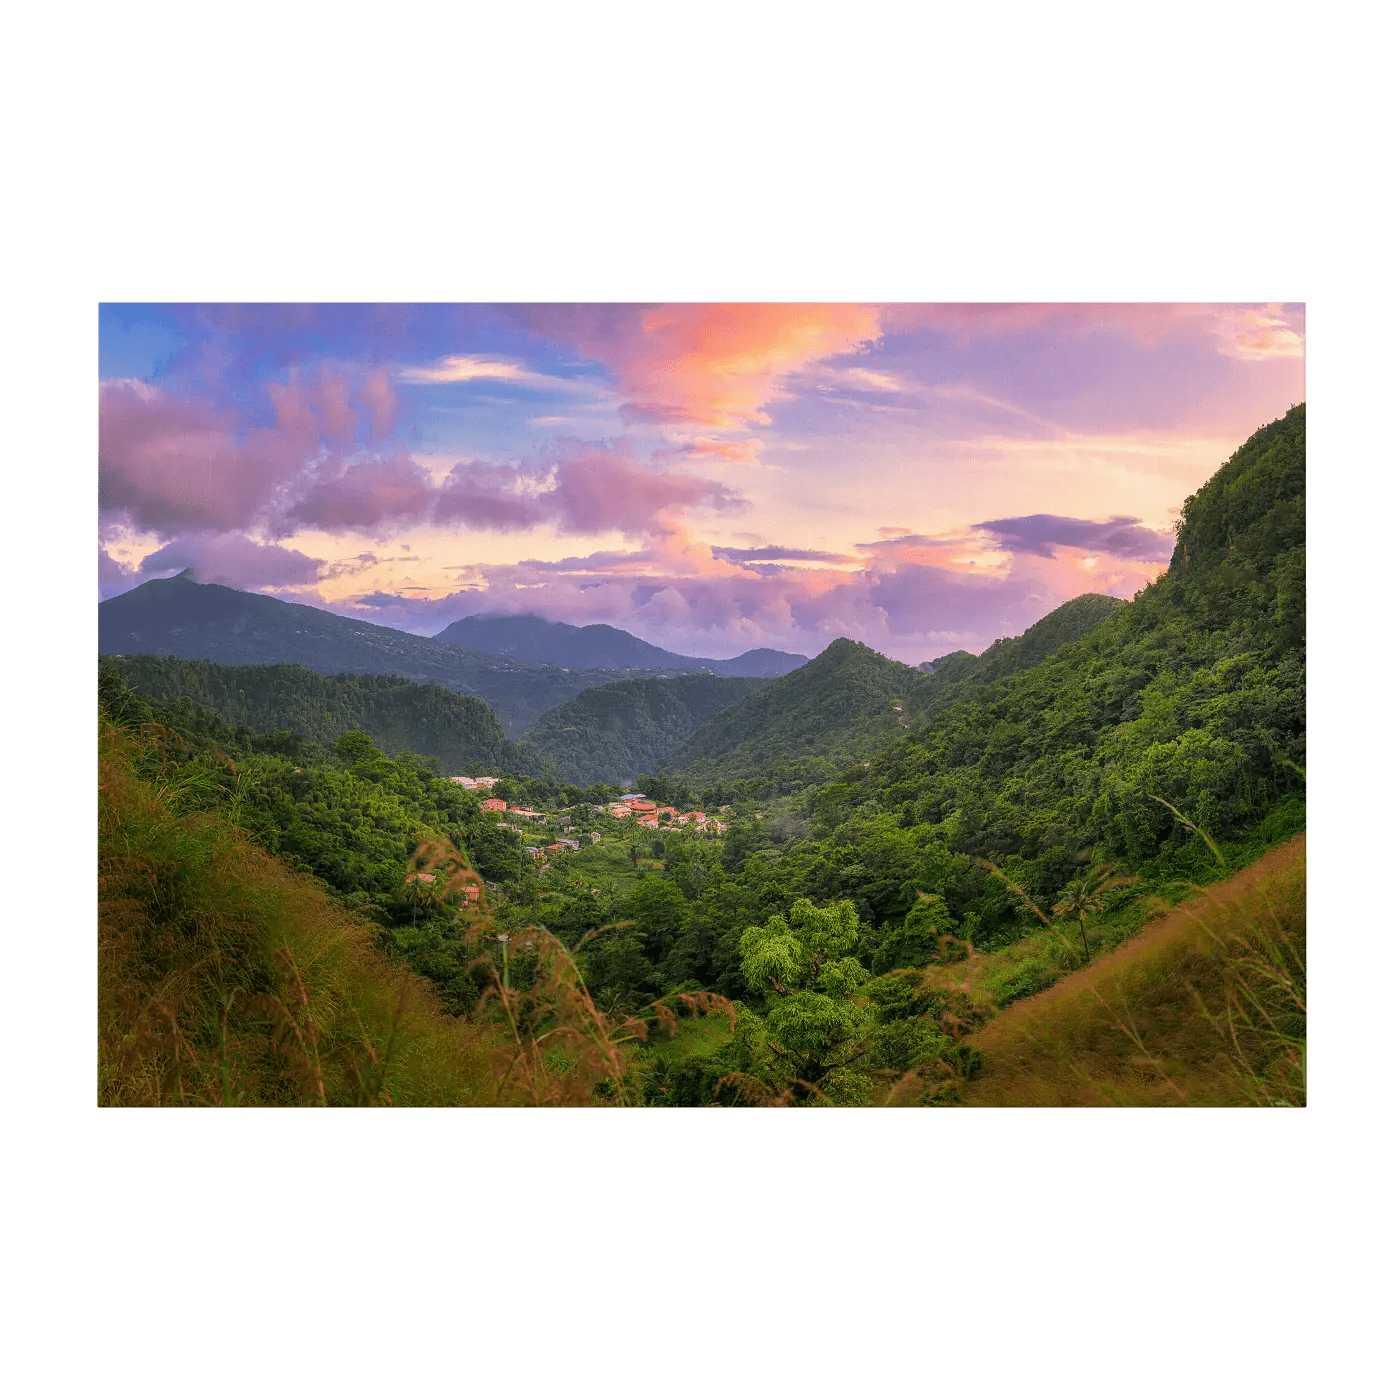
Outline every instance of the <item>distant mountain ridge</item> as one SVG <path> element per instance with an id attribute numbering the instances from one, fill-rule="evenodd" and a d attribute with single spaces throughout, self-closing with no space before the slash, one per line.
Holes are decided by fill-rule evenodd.
<path id="1" fill-rule="evenodd" d="M 603 669 L 662 669 L 709 670 L 724 676 L 779 676 L 807 663 L 808 657 L 767 648 L 755 649 L 726 660 L 687 656 L 661 649 L 623 630 L 604 624 L 575 625 L 550 621 L 533 614 L 482 614 L 465 616 L 436 634 L 434 640 L 486 653 L 511 656 L 542 663 Z"/>
<path id="2" fill-rule="evenodd" d="M 420 683 L 434 682 L 450 690 L 479 696 L 494 710 L 508 737 L 518 736 L 539 714 L 567 701 L 587 687 L 617 680 L 616 672 L 583 668 L 569 669 L 472 650 L 335 614 L 319 608 L 195 581 L 189 571 L 171 578 L 151 581 L 99 604 L 99 652 L 110 655 L 153 654 L 239 665 L 293 662 L 322 674 L 396 674 Z"/>

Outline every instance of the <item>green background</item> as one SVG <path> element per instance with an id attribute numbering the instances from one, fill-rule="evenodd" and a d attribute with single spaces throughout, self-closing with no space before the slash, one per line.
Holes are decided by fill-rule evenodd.
<path id="1" fill-rule="evenodd" d="M 1394 629 L 1386 530 L 1394 520 L 1392 278 L 1378 59 L 1390 42 L 1354 7 L 1319 29 L 1276 6 L 983 9 L 977 22 L 907 6 L 527 6 L 498 10 L 138 6 L 17 21 L 11 68 L 10 554 L 11 634 L 6 1029 L 11 1091 L 11 1253 L 20 1394 L 590 1393 L 641 1386 L 667 1393 L 1282 1394 L 1368 1394 L 1391 1259 L 1382 1255 L 1392 943 L 1393 719 L 1385 673 Z M 649 300 L 654 297 L 741 300 L 1296 300 L 1309 302 L 1313 660 L 1313 1094 L 1305 1113 L 1019 1110 L 997 1113 L 98 1113 L 94 1101 L 94 738 L 95 309 L 99 300 Z"/>

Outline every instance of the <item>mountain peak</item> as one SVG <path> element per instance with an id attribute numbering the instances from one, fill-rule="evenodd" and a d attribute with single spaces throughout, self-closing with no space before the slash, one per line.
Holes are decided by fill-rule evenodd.
<path id="1" fill-rule="evenodd" d="M 550 621 L 536 614 L 480 613 L 462 617 L 436 634 L 436 640 L 483 652 L 550 664 L 616 670 L 639 670 L 673 668 L 695 672 L 706 670 L 729 676 L 768 677 L 780 675 L 806 664 L 807 657 L 763 648 L 726 660 L 682 655 L 662 649 L 608 623 L 578 625 Z"/>

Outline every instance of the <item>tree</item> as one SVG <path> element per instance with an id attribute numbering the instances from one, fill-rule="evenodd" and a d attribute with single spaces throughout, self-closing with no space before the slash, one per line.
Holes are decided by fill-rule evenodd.
<path id="1" fill-rule="evenodd" d="M 764 925 L 747 927 L 740 939 L 741 973 L 751 990 L 769 995 L 764 1033 L 779 1058 L 799 1100 L 810 1097 L 832 1073 L 852 1063 L 864 1050 L 864 1015 L 850 997 L 870 976 L 852 953 L 859 939 L 859 922 L 853 902 L 846 900 L 821 909 L 805 898 L 793 904 L 786 919 L 774 913 Z"/>
<path id="2" fill-rule="evenodd" d="M 1104 896 L 1109 889 L 1123 886 L 1132 883 L 1127 877 L 1115 876 L 1112 865 L 1100 864 L 1092 870 L 1074 878 L 1066 885 L 1052 911 L 1058 916 L 1075 918 L 1079 922 L 1086 960 L 1089 955 L 1085 925 L 1085 915 L 1103 909 Z"/>
<path id="3" fill-rule="evenodd" d="M 659 964 L 677 940 L 685 924 L 689 906 L 680 888 L 670 879 L 646 876 L 637 883 L 630 897 L 621 907 L 621 918 L 633 921 L 638 935 L 644 939 L 649 960 Z"/>

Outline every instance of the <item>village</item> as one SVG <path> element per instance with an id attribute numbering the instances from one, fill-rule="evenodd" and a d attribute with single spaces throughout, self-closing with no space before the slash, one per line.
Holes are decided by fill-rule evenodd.
<path id="1" fill-rule="evenodd" d="M 698 809 L 683 811 L 671 806 L 658 804 L 640 792 L 623 794 L 615 800 L 604 804 L 590 804 L 593 811 L 631 829 L 656 831 L 688 829 L 707 836 L 722 836 L 726 830 L 725 822 Z M 488 795 L 481 803 L 481 812 L 498 814 L 497 827 L 510 831 L 524 839 L 528 836 L 527 827 L 558 828 L 562 831 L 573 830 L 574 818 L 570 811 L 546 812 L 509 804 L 503 799 Z M 584 841 L 596 845 L 604 840 L 603 831 L 590 830 L 576 837 L 562 835 L 545 845 L 525 845 L 524 853 L 542 867 L 553 856 L 579 851 Z M 469 790 L 490 790 L 500 780 L 494 777 L 453 776 L 450 780 Z"/>

